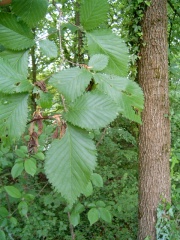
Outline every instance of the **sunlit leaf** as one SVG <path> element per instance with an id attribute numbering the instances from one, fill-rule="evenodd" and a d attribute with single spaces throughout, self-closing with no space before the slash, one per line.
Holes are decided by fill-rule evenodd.
<path id="1" fill-rule="evenodd" d="M 36 161 L 33 160 L 35 159 L 30 158 L 28 159 L 26 159 L 24 165 L 25 171 L 32 176 L 34 176 L 36 172 L 37 168 L 36 165 Z"/>
<path id="2" fill-rule="evenodd" d="M 97 27 L 107 19 L 107 14 L 109 6 L 108 5 L 108 1 L 106 0 L 84 0 L 82 4 L 81 5 L 80 13 L 81 19 L 81 23 L 85 30 L 89 30 L 94 29 Z"/>
<path id="3" fill-rule="evenodd" d="M 90 225 L 91 225 L 98 221 L 99 219 L 99 212 L 97 208 L 91 208 L 88 212 L 88 219 L 90 223 Z"/>
<path id="4" fill-rule="evenodd" d="M 107 222 L 107 223 L 111 223 L 112 219 L 111 213 L 110 213 L 108 209 L 104 208 L 100 208 L 98 209 L 100 214 L 100 218 Z"/>
<path id="5" fill-rule="evenodd" d="M 103 54 L 97 54 L 93 55 L 89 61 L 88 65 L 95 71 L 101 71 L 105 68 L 107 67 L 108 63 L 108 58 L 109 60 L 108 56 L 107 56 Z"/>
<path id="6" fill-rule="evenodd" d="M 103 181 L 102 177 L 98 174 L 97 173 L 93 173 L 91 177 L 92 183 L 97 187 L 103 187 Z"/>
<path id="7" fill-rule="evenodd" d="M 4 187 L 6 191 L 8 194 L 9 195 L 14 198 L 21 198 L 21 196 L 22 196 L 20 191 L 16 188 L 13 186 L 6 186 Z"/>
<path id="8" fill-rule="evenodd" d="M 12 169 L 11 172 L 12 177 L 15 178 L 16 178 L 21 175 L 22 172 L 24 168 L 24 166 L 22 162 L 20 163 L 15 163 L 15 164 Z"/>

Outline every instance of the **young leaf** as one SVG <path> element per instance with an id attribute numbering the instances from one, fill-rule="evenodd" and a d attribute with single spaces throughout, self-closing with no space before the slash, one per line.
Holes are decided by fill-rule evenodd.
<path id="1" fill-rule="evenodd" d="M 19 190 L 13 186 L 6 186 L 4 187 L 6 191 L 8 194 L 9 195 L 14 198 L 21 198 L 22 195 L 21 194 Z"/>
<path id="2" fill-rule="evenodd" d="M 16 178 L 21 175 L 22 172 L 24 168 L 24 166 L 22 162 L 20 163 L 16 163 L 13 167 L 11 171 L 11 174 L 13 178 Z"/>
<path id="3" fill-rule="evenodd" d="M 91 175 L 96 165 L 96 150 L 95 146 L 93 142 L 88 135 L 88 133 L 76 127 L 72 127 L 69 123 L 64 136 L 61 140 L 54 140 L 50 148 L 47 153 L 45 164 L 45 171 L 48 178 L 57 191 L 61 193 L 64 198 L 71 204 L 73 204 L 79 195 L 85 190 L 88 183 Z"/>
<path id="4" fill-rule="evenodd" d="M 11 94 L 9 93 L 16 93 L 29 91 L 32 87 L 32 86 L 26 78 L 22 75 L 16 72 L 10 65 L 10 64 L 1 58 L 0 59 L 0 92 Z"/>
<path id="5" fill-rule="evenodd" d="M 54 42 L 47 39 L 45 40 L 43 40 L 39 41 L 39 43 L 40 49 L 45 56 L 51 58 L 56 58 L 58 53 L 58 50 L 56 44 Z"/>
<path id="6" fill-rule="evenodd" d="M 0 128 L 1 136 L 6 136 L 8 133 L 8 135 L 10 139 L 14 139 L 20 137 L 24 131 L 26 126 L 27 117 L 27 113 L 28 109 L 27 104 L 28 94 L 16 94 L 12 95 L 1 95 L 0 98 Z"/>
<path id="7" fill-rule="evenodd" d="M 70 216 L 70 219 L 71 223 L 74 227 L 78 225 L 80 221 L 80 214 L 75 212 L 72 212 Z"/>
<path id="8" fill-rule="evenodd" d="M 8 62 L 13 69 L 18 73 L 22 75 L 25 79 L 27 78 L 28 70 L 28 51 L 15 51 L 17 52 L 13 51 L 8 50 L 0 52 L 0 57 Z"/>
<path id="9" fill-rule="evenodd" d="M 109 60 L 108 56 L 107 56 L 103 54 L 97 54 L 93 55 L 90 59 L 90 60 L 88 64 L 89 67 L 93 67 L 91 68 L 95 71 L 101 71 L 105 68 L 107 67 L 108 63 L 108 58 Z"/>
<path id="10" fill-rule="evenodd" d="M 45 16 L 47 9 L 48 5 L 48 1 L 46 0 L 20 0 L 22 1 L 17 0 L 13 0 L 12 3 L 12 8 L 16 15 L 17 15 L 22 18 L 24 22 L 25 22 L 30 26 L 35 26 L 39 20 L 40 20 Z"/>
<path id="11" fill-rule="evenodd" d="M 86 188 L 83 192 L 83 193 L 86 197 L 90 197 L 88 196 L 92 195 L 93 191 L 93 187 L 91 182 L 89 182 Z"/>
<path id="12" fill-rule="evenodd" d="M 112 219 L 111 213 L 109 212 L 110 211 L 105 208 L 99 208 L 100 218 L 107 222 L 107 223 L 111 223 Z"/>
<path id="13" fill-rule="evenodd" d="M 2 240 L 6 240 L 6 236 L 3 230 L 0 230 L 0 239 Z"/>
<path id="14" fill-rule="evenodd" d="M 23 22 L 19 21 L 17 21 L 17 19 L 15 16 L 8 13 L 0 13 L 0 44 L 1 44 L 5 47 L 12 50 L 21 50 L 26 49 L 32 47 L 35 43 L 33 37 L 33 35 L 30 28 L 27 27 Z"/>
<path id="15" fill-rule="evenodd" d="M 88 43 L 88 49 L 91 56 L 98 53 L 108 55 L 109 59 L 107 67 L 103 70 L 103 72 L 111 74 L 115 74 L 121 76 L 126 76 L 127 74 L 128 60 L 128 53 L 126 45 L 122 41 L 119 37 L 114 34 L 109 30 L 95 30 L 97 31 L 89 32 L 87 33 Z"/>
<path id="16" fill-rule="evenodd" d="M 4 207 L 0 207 L 0 216 L 4 218 L 6 218 L 9 214 L 8 210 Z"/>
<path id="17" fill-rule="evenodd" d="M 19 212 L 21 215 L 26 217 L 27 215 L 28 209 L 28 205 L 25 201 L 21 201 L 18 205 L 18 208 Z"/>
<path id="18" fill-rule="evenodd" d="M 70 101 L 74 101 L 77 97 L 81 96 L 87 87 L 90 81 L 92 76 L 90 72 L 87 70 L 83 68 L 82 69 L 78 68 L 70 68 L 55 74 L 50 78 L 49 83 L 55 87 L 61 93 L 62 93 L 66 100 Z"/>
<path id="19" fill-rule="evenodd" d="M 97 27 L 107 19 L 107 15 L 108 9 L 109 8 L 108 1 L 106 0 L 85 0 L 81 5 L 80 13 L 81 19 L 81 23 L 85 30 L 91 30 L 96 28 Z"/>
<path id="20" fill-rule="evenodd" d="M 73 124 L 78 126 L 82 128 L 91 129 L 95 129 L 100 128 L 105 126 L 115 119 L 117 116 L 118 111 L 118 107 L 114 101 L 106 95 L 98 92 L 93 92 L 91 93 L 89 92 L 78 98 L 75 102 L 70 105 L 69 110 L 65 115 L 67 120 Z"/>
<path id="21" fill-rule="evenodd" d="M 39 152 L 34 155 L 32 156 L 35 158 L 39 160 L 44 160 L 45 158 L 44 154 L 41 152 Z"/>
<path id="22" fill-rule="evenodd" d="M 91 208 L 88 212 L 88 219 L 90 223 L 90 225 L 91 225 L 98 221 L 99 217 L 99 211 L 95 208 Z"/>
<path id="23" fill-rule="evenodd" d="M 36 161 L 33 160 L 35 159 L 28 158 L 30 159 L 26 159 L 24 165 L 25 171 L 32 176 L 34 176 L 36 172 L 37 168 L 36 165 Z"/>
<path id="24" fill-rule="evenodd" d="M 44 109 L 46 108 L 50 108 L 52 107 L 53 95 L 51 93 L 47 92 L 39 91 L 39 99 L 36 100 L 37 104 L 42 108 Z"/>
<path id="25" fill-rule="evenodd" d="M 102 177 L 98 174 L 97 173 L 93 173 L 91 177 L 92 183 L 97 187 L 103 187 L 103 181 Z"/>

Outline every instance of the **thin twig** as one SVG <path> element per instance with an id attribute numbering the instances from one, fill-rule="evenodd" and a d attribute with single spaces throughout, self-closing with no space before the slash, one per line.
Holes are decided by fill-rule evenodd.
<path id="1" fill-rule="evenodd" d="M 75 236 L 73 224 L 72 226 L 70 218 L 70 214 L 68 211 L 68 217 L 70 230 L 71 234 L 72 240 L 75 240 Z"/>
<path id="2" fill-rule="evenodd" d="M 106 134 L 107 128 L 108 127 L 104 128 L 104 129 L 100 138 L 96 145 L 97 148 L 99 145 L 100 145 L 104 138 Z"/>

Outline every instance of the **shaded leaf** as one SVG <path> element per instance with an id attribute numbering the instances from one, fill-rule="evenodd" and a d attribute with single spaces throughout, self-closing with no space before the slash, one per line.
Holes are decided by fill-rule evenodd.
<path id="1" fill-rule="evenodd" d="M 54 95 L 48 92 L 44 92 L 40 91 L 39 94 L 39 99 L 37 99 L 36 103 L 37 101 L 37 103 L 40 107 L 45 109 L 46 108 L 51 108 L 52 106 L 53 96 Z"/>
<path id="2" fill-rule="evenodd" d="M 17 72 L 12 68 L 10 64 L 1 58 L 0 59 L 0 92 L 11 94 L 9 93 L 16 93 L 29 91 L 32 87 L 32 86 L 28 80 L 22 75 Z"/>
<path id="3" fill-rule="evenodd" d="M 0 128 L 1 136 L 5 136 L 8 135 L 10 139 L 12 139 L 19 138 L 25 130 L 27 119 L 28 108 L 27 104 L 28 94 L 15 94 L 13 95 L 1 95 L 0 98 Z"/>
<path id="4" fill-rule="evenodd" d="M 54 140 L 50 148 L 47 153 L 45 164 L 45 172 L 49 180 L 58 192 L 60 192 L 65 199 L 71 204 L 75 201 L 80 194 L 85 190 L 88 183 L 91 175 L 96 165 L 96 150 L 95 146 L 93 142 L 90 138 L 87 132 L 80 129 L 69 124 L 65 134 L 61 140 Z"/>
<path id="5" fill-rule="evenodd" d="M 12 167 L 11 174 L 13 178 L 16 178 L 21 175 L 22 172 L 24 168 L 24 166 L 22 162 L 21 163 L 17 163 Z"/>
<path id="6" fill-rule="evenodd" d="M 4 207 L 0 207 L 0 216 L 4 218 L 8 216 L 9 214 L 8 210 Z"/>
<path id="7" fill-rule="evenodd" d="M 6 191 L 8 194 L 9 195 L 14 198 L 21 198 L 22 195 L 21 194 L 19 190 L 13 186 L 6 186 L 4 187 Z"/>
<path id="8" fill-rule="evenodd" d="M 46 0 L 20 0 L 22 1 L 17 0 L 13 0 L 12 3 L 12 8 L 16 15 L 17 15 L 22 18 L 24 22 L 25 22 L 30 26 L 35 26 L 39 20 L 41 20 L 45 15 L 47 11 L 48 3 L 48 1 Z"/>
<path id="9" fill-rule="evenodd" d="M 3 230 L 0 230 L 0 239 L 2 240 L 6 240 L 6 238 L 5 234 Z"/>
<path id="10" fill-rule="evenodd" d="M 117 117 L 118 109 L 118 107 L 114 101 L 106 95 L 101 93 L 95 92 L 89 92 L 80 97 L 69 107 L 69 111 L 65 115 L 67 120 L 73 124 L 78 126 L 82 128 L 91 129 L 95 129 L 99 128 L 104 127 L 112 121 Z"/>
<path id="11" fill-rule="evenodd" d="M 28 159 L 26 159 L 24 165 L 25 171 L 32 176 L 34 176 L 36 172 L 37 168 L 36 165 L 36 161 L 33 160 L 35 159 L 30 158 Z"/>
<path id="12" fill-rule="evenodd" d="M 93 187 L 91 182 L 89 182 L 86 188 L 83 192 L 83 193 L 86 197 L 90 197 L 88 196 L 92 195 L 93 191 Z"/>
<path id="13" fill-rule="evenodd" d="M 128 53 L 127 48 L 124 42 L 117 36 L 111 32 L 111 30 L 98 30 L 90 32 L 87 33 L 88 43 L 88 49 L 91 56 L 98 53 L 108 55 L 109 59 L 107 67 L 103 70 L 103 72 L 111 74 L 117 74 L 115 75 L 125 76 L 127 75 L 128 61 Z"/>
<path id="14" fill-rule="evenodd" d="M 90 225 L 91 225 L 98 221 L 99 219 L 99 211 L 95 208 L 91 208 L 88 212 L 88 219 L 90 223 Z"/>
<path id="15" fill-rule="evenodd" d="M 13 15 L 6 13 L 0 13 L 0 44 L 1 44 L 5 47 L 14 50 L 21 50 L 26 49 L 32 47 L 35 43 L 33 37 L 33 35 L 30 28 L 27 27 L 23 22 L 19 21 L 17 21 L 17 18 Z M 19 2 L 20 4 L 22 3 L 20 2 Z"/>
<path id="16" fill-rule="evenodd" d="M 107 15 L 108 9 L 109 8 L 108 1 L 106 0 L 86 0 L 81 4 L 80 15 L 81 19 L 81 23 L 85 30 L 89 30 L 94 29 L 97 27 L 107 19 Z"/>
<path id="17" fill-rule="evenodd" d="M 58 50 L 56 44 L 54 42 L 47 39 L 45 40 L 43 40 L 39 41 L 39 44 L 41 52 L 47 57 L 52 58 L 56 58 L 58 54 Z"/>
<path id="18" fill-rule="evenodd" d="M 107 222 L 107 223 L 111 223 L 112 219 L 111 213 L 109 212 L 110 211 L 105 208 L 99 208 L 100 216 L 100 218 Z"/>
<path id="19" fill-rule="evenodd" d="M 55 87 L 60 93 L 62 93 L 66 100 L 73 101 L 78 97 L 84 93 L 90 81 L 92 76 L 90 72 L 87 70 L 83 68 L 82 69 L 78 68 L 70 68 L 55 74 L 50 78 L 49 83 Z"/>
<path id="20" fill-rule="evenodd" d="M 90 59 L 90 60 L 88 64 L 88 66 L 92 67 L 94 71 L 101 71 L 105 68 L 107 67 L 108 63 L 108 56 L 107 56 L 103 54 L 97 54 L 93 55 Z"/>
<path id="21" fill-rule="evenodd" d="M 28 206 L 27 202 L 23 201 L 22 201 L 18 204 L 18 208 L 19 212 L 21 215 L 26 217 L 27 215 L 28 210 Z"/>
<path id="22" fill-rule="evenodd" d="M 91 177 L 92 183 L 97 187 L 103 187 L 103 181 L 102 177 L 98 174 L 97 173 L 93 173 Z"/>
<path id="23" fill-rule="evenodd" d="M 70 219 L 71 223 L 74 227 L 78 225 L 80 221 L 80 214 L 76 212 L 72 212 L 70 216 Z"/>

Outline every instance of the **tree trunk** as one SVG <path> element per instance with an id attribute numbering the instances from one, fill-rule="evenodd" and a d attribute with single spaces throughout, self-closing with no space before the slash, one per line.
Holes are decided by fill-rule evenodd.
<path id="1" fill-rule="evenodd" d="M 166 0 L 152 0 L 150 7 L 148 7 L 145 13 L 142 24 L 143 39 L 145 46 L 141 47 L 140 54 L 141 59 L 138 64 L 138 76 L 139 82 L 144 92 L 145 100 L 145 107 L 142 116 L 142 125 L 140 126 L 139 147 L 139 160 L 140 164 L 139 173 L 139 234 L 139 240 L 144 240 L 148 235 L 151 240 L 156 240 L 156 234 L 155 228 L 156 220 L 156 209 L 163 198 L 170 202 L 170 173 L 169 164 L 170 142 L 169 100 L 168 93 L 168 79 L 167 30 L 167 17 Z"/>

